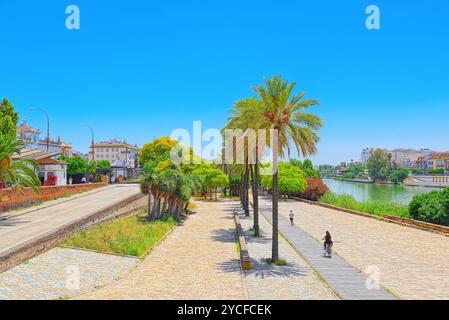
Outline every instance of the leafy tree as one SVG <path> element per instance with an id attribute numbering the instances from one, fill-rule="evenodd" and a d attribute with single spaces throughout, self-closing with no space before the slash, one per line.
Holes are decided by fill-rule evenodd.
<path id="1" fill-rule="evenodd" d="M 367 162 L 368 173 L 372 180 L 376 181 L 377 180 L 384 180 L 388 178 L 390 174 L 392 169 L 391 158 L 391 154 L 388 153 L 381 149 L 376 149 L 371 152 L 371 156 Z"/>
<path id="2" fill-rule="evenodd" d="M 9 101 L 8 99 L 4 98 L 0 103 L 0 133 L 4 135 L 10 135 L 16 137 L 17 126 L 18 118 L 18 113 L 14 111 L 14 107 Z"/>
<path id="3" fill-rule="evenodd" d="M 23 158 L 18 160 L 13 160 L 12 155 L 20 155 L 21 149 L 24 145 L 22 141 L 16 139 L 15 135 L 6 134 L 0 133 L 0 180 L 10 184 L 14 187 L 19 189 L 23 186 L 31 187 L 37 193 L 41 184 L 35 172 L 39 169 L 39 165 L 33 160 Z"/>
<path id="4" fill-rule="evenodd" d="M 288 162 L 280 162 L 278 166 L 278 189 L 280 194 L 285 196 L 291 194 L 305 192 L 307 185 L 306 176 L 303 170 L 302 170 Z M 273 189 L 273 175 L 265 175 L 261 177 L 261 185 L 269 190 Z"/>
<path id="5" fill-rule="evenodd" d="M 58 159 L 63 161 L 67 163 L 67 174 L 70 175 L 74 175 L 85 174 L 86 172 L 87 160 L 80 157 L 66 158 L 68 157 L 59 157 Z"/>
<path id="6" fill-rule="evenodd" d="M 225 188 L 229 184 L 229 180 L 227 175 L 221 170 L 216 168 L 215 169 L 213 165 L 203 164 L 196 168 L 192 173 L 198 176 L 202 179 L 201 189 L 204 194 L 210 193 L 210 197 L 212 198 L 212 190 L 216 190 L 218 188 Z"/>
<path id="7" fill-rule="evenodd" d="M 400 169 L 395 170 L 391 173 L 389 177 L 392 182 L 396 184 L 402 183 L 408 176 L 410 171 L 404 168 L 400 168 Z"/>
<path id="8" fill-rule="evenodd" d="M 335 167 L 331 165 L 326 164 L 324 165 L 320 165 L 319 164 L 318 169 L 320 172 L 321 176 L 325 178 L 329 177 L 333 177 L 336 175 L 336 171 Z"/>
<path id="9" fill-rule="evenodd" d="M 307 177 L 316 178 L 321 178 L 321 174 L 320 171 L 315 169 L 311 160 L 307 159 L 302 162 L 299 160 L 295 159 L 291 159 L 290 162 L 295 166 L 299 168 L 304 171 Z"/>
<path id="10" fill-rule="evenodd" d="M 139 163 L 145 163 L 151 161 L 155 163 L 159 163 L 168 159 L 170 159 L 170 152 L 174 146 L 178 145 L 178 141 L 174 140 L 169 137 L 161 137 L 157 138 L 150 142 L 145 144 L 139 152 Z"/>
<path id="11" fill-rule="evenodd" d="M 305 92 L 294 95 L 292 93 L 296 83 L 290 83 L 278 76 L 265 79 L 265 85 L 256 87 L 255 90 L 261 100 L 262 106 L 261 115 L 262 119 L 260 128 L 270 129 L 274 129 L 278 131 L 278 145 L 274 144 L 273 153 L 273 168 L 272 217 L 273 234 L 272 235 L 273 242 L 272 247 L 272 261 L 276 261 L 279 259 L 278 218 L 278 200 L 279 196 L 278 181 L 278 170 L 277 172 L 279 157 L 284 157 L 284 149 L 290 157 L 290 142 L 293 142 L 300 156 L 306 157 L 317 152 L 316 146 L 319 139 L 318 131 L 322 126 L 322 121 L 319 116 L 306 112 L 309 107 L 320 104 L 317 100 L 312 99 L 304 100 Z"/>

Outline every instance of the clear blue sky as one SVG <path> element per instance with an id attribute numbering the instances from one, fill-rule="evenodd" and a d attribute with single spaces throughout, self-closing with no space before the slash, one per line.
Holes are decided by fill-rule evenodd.
<path id="1" fill-rule="evenodd" d="M 318 154 L 313 158 L 319 163 L 337 163 L 344 160 L 359 159 L 363 147 L 424 147 L 449 151 L 449 2 L 445 0 L 341 0 L 290 0 L 149 1 L 145 0 L 112 1 L 98 0 L 20 1 L 0 0 L 0 71 L 0 97 L 8 97 L 30 124 L 45 130 L 44 115 L 27 111 L 28 106 L 44 107 L 50 114 L 52 123 L 51 136 L 60 135 L 78 150 L 87 150 L 90 135 L 87 129 L 78 127 L 80 121 L 94 126 L 98 140 L 125 136 L 131 143 L 143 144 L 156 136 L 169 135 L 176 128 L 191 128 L 193 120 L 201 120 L 204 128 L 220 128 L 226 123 L 227 113 L 234 101 L 252 94 L 251 87 L 262 82 L 263 77 L 275 74 L 297 81 L 299 89 L 307 91 L 309 97 L 319 99 L 322 105 L 311 110 L 324 118 L 325 126 L 322 130 Z M 81 11 L 81 31 L 68 31 L 65 27 L 65 8 L 70 4 L 77 4 Z M 381 8 L 381 31 L 365 29 L 365 8 L 371 3 Z"/>

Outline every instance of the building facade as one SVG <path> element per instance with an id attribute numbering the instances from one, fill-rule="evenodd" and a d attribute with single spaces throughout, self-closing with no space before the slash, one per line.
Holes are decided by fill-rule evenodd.
<path id="1" fill-rule="evenodd" d="M 138 152 L 139 150 L 137 146 L 129 144 L 123 141 L 116 140 L 105 141 L 97 143 L 90 147 L 90 160 L 94 160 L 98 161 L 105 160 L 109 161 L 111 164 L 116 163 L 122 163 L 124 167 L 129 168 L 138 168 Z"/>
<path id="2" fill-rule="evenodd" d="M 25 145 L 30 148 L 34 148 L 43 150 L 48 151 L 52 151 L 56 152 L 60 155 L 67 157 L 72 157 L 72 147 L 68 144 L 63 141 L 60 136 L 55 140 L 49 140 L 47 149 L 47 139 L 40 139 L 41 131 L 30 126 L 26 122 L 24 119 L 21 124 L 17 128 L 17 138 L 24 141 Z"/>

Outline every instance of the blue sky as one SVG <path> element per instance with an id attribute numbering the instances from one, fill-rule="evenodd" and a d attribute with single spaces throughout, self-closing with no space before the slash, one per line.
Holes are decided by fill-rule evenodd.
<path id="1" fill-rule="evenodd" d="M 251 87 L 262 82 L 264 76 L 278 74 L 298 83 L 298 89 L 307 91 L 308 97 L 320 100 L 321 106 L 311 109 L 323 117 L 325 125 L 322 130 L 318 153 L 313 159 L 318 163 L 336 163 L 359 158 L 363 147 L 426 147 L 438 150 L 449 150 L 447 126 L 449 115 L 449 2 L 445 0 L 386 1 L 382 0 L 310 1 L 223 0 L 155 1 L 141 0 L 113 1 L 62 0 L 45 2 L 0 0 L 0 43 L 0 97 L 8 97 L 30 124 L 45 129 L 43 114 L 27 112 L 28 106 L 43 107 L 49 112 L 52 123 L 51 136 L 60 135 L 78 150 L 87 150 L 90 134 L 87 129 L 77 127 L 80 122 L 92 124 L 99 140 L 122 137 L 133 143 L 142 144 L 157 136 L 168 135 L 176 128 L 191 129 L 193 120 L 201 120 L 203 128 L 221 128 L 225 123 L 228 111 L 236 100 L 252 95 Z M 79 5 L 81 13 L 81 30 L 70 31 L 65 28 L 65 8 L 71 4 Z M 381 12 L 381 30 L 366 30 L 365 25 L 365 8 L 371 4 L 379 5 Z"/>

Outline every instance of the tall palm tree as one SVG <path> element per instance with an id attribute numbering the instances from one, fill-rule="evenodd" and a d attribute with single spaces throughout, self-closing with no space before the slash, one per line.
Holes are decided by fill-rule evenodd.
<path id="1" fill-rule="evenodd" d="M 304 111 L 311 106 L 320 104 L 317 100 L 311 99 L 303 100 L 305 92 L 294 95 L 292 93 L 296 83 L 294 82 L 290 84 L 279 76 L 275 76 L 271 78 L 265 78 L 265 86 L 259 86 L 254 89 L 258 95 L 262 105 L 262 122 L 261 127 L 268 129 L 272 129 L 277 130 L 277 138 L 272 142 L 273 150 L 273 168 L 272 223 L 273 227 L 272 244 L 272 261 L 279 260 L 278 243 L 278 200 L 279 196 L 278 187 L 278 158 L 284 156 L 284 150 L 286 150 L 289 157 L 291 152 L 289 141 L 291 140 L 295 145 L 299 155 L 307 156 L 316 153 L 317 148 L 316 145 L 319 140 L 318 131 L 322 126 L 322 119 L 318 116 Z"/>
<path id="2" fill-rule="evenodd" d="M 0 133 L 0 178 L 3 182 L 11 184 L 13 187 L 18 188 L 25 186 L 31 187 L 35 192 L 39 192 L 39 188 L 41 184 L 35 172 L 39 169 L 39 165 L 33 160 L 24 158 L 17 160 L 12 159 L 13 154 L 20 155 L 21 149 L 24 145 L 23 141 L 17 139 L 13 136 Z"/>
<path id="3" fill-rule="evenodd" d="M 262 128 L 266 123 L 263 117 L 262 101 L 255 98 L 247 98 L 239 101 L 234 104 L 234 108 L 230 112 L 234 115 L 228 119 L 231 128 L 238 128 L 245 131 L 252 128 L 256 134 L 256 139 L 253 141 L 249 141 L 242 146 L 247 150 L 237 150 L 241 152 L 246 152 L 245 159 L 245 171 L 247 173 L 249 152 L 255 150 L 256 157 L 254 165 L 251 165 L 250 171 L 251 175 L 253 200 L 253 212 L 254 224 L 253 228 L 256 237 L 260 236 L 258 209 L 259 209 L 258 202 L 258 193 L 259 153 L 264 150 L 259 150 L 259 144 L 257 130 Z"/>

